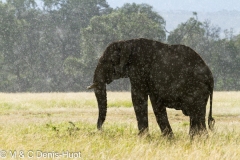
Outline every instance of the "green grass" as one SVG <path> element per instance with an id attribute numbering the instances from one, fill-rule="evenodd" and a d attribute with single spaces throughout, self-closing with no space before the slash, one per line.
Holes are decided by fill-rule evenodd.
<path id="1" fill-rule="evenodd" d="M 75 152 L 81 152 L 81 159 L 113 159 L 178 159 L 182 160 L 191 159 L 197 160 L 206 159 L 240 159 L 240 92 L 214 92 L 213 113 L 216 123 L 214 132 L 209 132 L 208 138 L 204 137 L 196 137 L 192 142 L 188 136 L 189 124 L 189 118 L 185 116 L 179 111 L 168 109 L 169 120 L 173 129 L 175 137 L 174 139 L 169 139 L 162 137 L 151 108 L 149 106 L 149 135 L 139 137 L 137 128 L 135 115 L 131 104 L 130 93 L 122 92 L 115 93 L 111 91 L 108 95 L 110 107 L 108 110 L 107 118 L 102 131 L 96 130 L 96 124 L 98 113 L 95 97 L 93 93 L 58 93 L 32 94 L 28 93 L 14 94 L 0 94 L 0 150 L 8 151 L 7 159 L 11 159 L 9 153 L 10 150 L 22 151 L 26 154 L 30 150 L 37 154 L 37 151 L 48 152 L 60 152 L 64 151 Z"/>

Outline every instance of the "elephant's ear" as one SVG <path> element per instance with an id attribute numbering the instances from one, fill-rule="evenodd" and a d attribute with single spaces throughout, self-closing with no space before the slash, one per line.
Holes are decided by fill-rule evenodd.
<path id="1" fill-rule="evenodd" d="M 124 67 L 126 64 L 127 64 L 131 53 L 131 44 L 127 42 L 124 42 L 121 47 L 120 56 L 120 65 L 122 72 Z"/>

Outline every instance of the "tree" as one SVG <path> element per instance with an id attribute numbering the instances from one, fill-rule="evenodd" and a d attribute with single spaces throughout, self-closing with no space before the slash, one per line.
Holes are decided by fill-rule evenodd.
<path id="1" fill-rule="evenodd" d="M 35 1 L 36 0 L 7 0 L 7 4 L 9 4 L 15 7 L 15 11 L 16 17 L 18 19 L 22 18 L 20 17 L 23 16 L 22 14 L 31 8 L 35 8 L 37 5 Z"/>
<path id="2" fill-rule="evenodd" d="M 240 88 L 238 84 L 239 84 L 240 74 L 239 69 L 240 55 L 240 51 L 238 48 L 236 44 L 236 40 L 231 40 L 223 39 L 216 42 L 219 44 L 216 52 L 215 52 L 217 56 L 217 60 L 215 64 L 216 72 L 215 79 L 216 77 L 216 89 L 219 90 L 239 90 Z"/>
<path id="3" fill-rule="evenodd" d="M 109 7 L 105 0 L 45 0 L 44 2 L 46 11 L 48 16 L 45 22 L 47 26 L 45 29 L 46 34 L 44 34 L 43 46 L 48 46 L 51 48 L 55 48 L 54 50 L 50 49 L 52 51 L 45 54 L 51 54 L 51 57 L 55 57 L 55 60 L 51 62 L 53 66 L 50 68 L 54 71 L 50 71 L 51 74 L 48 79 L 52 82 L 51 85 L 52 91 L 54 88 L 58 91 L 63 91 L 72 90 L 77 91 L 81 88 L 78 84 L 79 78 L 76 74 L 72 74 L 66 67 L 68 66 L 69 59 L 78 58 L 80 54 L 81 50 L 80 43 L 80 31 L 89 24 L 90 19 L 94 16 L 97 16 L 108 13 Z"/>
<path id="4" fill-rule="evenodd" d="M 10 91 L 15 90 L 19 90 L 18 84 L 16 83 L 20 80 L 19 71 L 20 67 L 18 66 L 19 60 L 19 56 L 16 51 L 15 48 L 16 42 L 20 40 L 19 35 L 23 25 L 22 22 L 15 18 L 15 9 L 12 5 L 8 4 L 4 4 L 0 3 L 0 44 L 1 64 L 1 74 L 4 75 L 0 77 L 2 82 L 1 89 Z"/>
<path id="5" fill-rule="evenodd" d="M 192 17 L 184 23 L 179 24 L 177 28 L 169 34 L 168 39 L 168 43 L 173 44 L 184 44 L 188 43 L 188 45 L 193 46 L 195 46 L 198 41 L 204 36 L 204 32 L 203 25 L 200 21 L 197 20 L 197 15 L 194 11 L 194 16 L 195 14 L 196 18 Z"/>
<path id="6" fill-rule="evenodd" d="M 0 51 L 1 57 L 0 59 L 2 79 L 2 90 L 14 92 L 17 91 L 23 92 L 24 91 L 56 91 L 79 90 L 80 88 L 73 85 L 79 80 L 74 76 L 72 76 L 67 73 L 65 67 L 65 60 L 69 57 L 79 57 L 81 49 L 80 46 L 80 32 L 83 27 L 87 26 L 92 16 L 106 14 L 109 8 L 105 0 L 44 0 L 44 5 L 43 10 L 38 9 L 34 0 L 7 0 L 4 4 L 0 3 L 1 7 L 0 15 L 2 23 L 0 24 L 2 32 L 0 34 Z"/>

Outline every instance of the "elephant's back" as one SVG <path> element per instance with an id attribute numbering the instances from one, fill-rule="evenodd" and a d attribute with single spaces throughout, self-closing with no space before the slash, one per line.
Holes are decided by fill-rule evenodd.
<path id="1" fill-rule="evenodd" d="M 193 92 L 196 87 L 205 86 L 207 91 L 213 84 L 213 77 L 211 72 L 209 68 L 203 60 L 195 51 L 188 47 L 183 45 L 173 45 L 169 46 L 166 46 L 165 49 L 158 49 L 156 52 L 156 59 L 153 59 L 152 64 L 150 75 L 150 80 L 153 76 L 152 83 L 153 89 L 155 88 L 161 92 L 169 92 L 169 96 L 170 95 L 175 92 L 180 92 L 178 93 L 186 94 L 183 92 Z"/>
<path id="2" fill-rule="evenodd" d="M 213 83 L 213 78 L 212 73 L 209 68 L 208 66 L 199 54 L 189 47 L 182 45 L 173 45 L 171 50 L 180 57 L 182 57 L 182 63 L 177 57 L 175 62 L 179 64 L 176 66 L 183 69 L 183 73 L 187 75 L 187 78 L 194 79 L 192 80 L 196 81 L 210 85 Z M 183 65 L 182 66 L 182 67 L 179 66 Z"/>

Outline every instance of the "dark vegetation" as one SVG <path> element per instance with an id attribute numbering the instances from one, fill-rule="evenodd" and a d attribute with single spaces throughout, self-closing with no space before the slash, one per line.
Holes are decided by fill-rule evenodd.
<path id="1" fill-rule="evenodd" d="M 196 12 L 184 23 L 178 25 L 176 29 L 168 33 L 165 29 L 165 20 L 147 4 L 125 4 L 123 7 L 114 9 L 109 6 L 105 0 L 44 0 L 40 1 L 41 6 L 38 6 L 35 0 L 8 0 L 5 2 L 0 2 L 0 92 L 51 92 L 86 91 L 86 86 L 91 84 L 94 71 L 99 57 L 109 43 L 119 40 L 123 40 L 142 37 L 152 39 L 171 44 L 184 44 L 192 48 L 201 55 L 212 71 L 214 76 L 215 84 L 215 90 L 240 90 L 240 35 L 233 35 L 231 30 L 224 30 L 225 37 L 220 37 L 221 28 L 213 26 L 209 21 L 202 22 L 198 21 Z M 129 90 L 130 86 L 128 79 L 121 79 L 111 84 L 108 89 L 115 90 Z"/>

